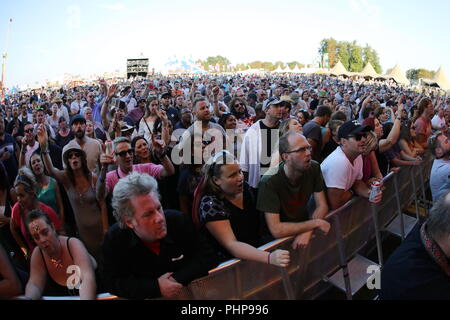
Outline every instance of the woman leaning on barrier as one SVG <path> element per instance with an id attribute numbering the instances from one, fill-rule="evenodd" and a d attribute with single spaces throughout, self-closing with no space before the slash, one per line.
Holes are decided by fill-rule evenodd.
<path id="1" fill-rule="evenodd" d="M 262 221 L 256 208 L 256 204 L 248 185 L 244 182 L 244 178 L 238 162 L 228 151 L 221 151 L 208 161 L 204 168 L 204 181 L 200 194 L 201 198 L 197 217 L 194 216 L 194 221 L 199 221 L 203 232 L 207 233 L 216 247 L 216 251 L 222 261 L 235 257 L 241 259 L 256 261 L 282 267 L 288 266 L 290 259 L 289 252 L 284 250 L 276 250 L 272 252 L 268 252 L 255 248 L 264 244 L 260 226 Z"/>
<path id="2" fill-rule="evenodd" d="M 82 242 L 76 238 L 70 238 L 58 235 L 53 224 L 45 213 L 39 210 L 33 210 L 27 216 L 25 220 L 27 232 L 36 244 L 37 246 L 33 251 L 30 264 L 30 278 L 25 289 L 25 296 L 18 297 L 22 299 L 30 299 L 34 300 L 39 299 L 44 295 L 53 296 L 71 296 L 75 295 L 84 300 L 96 299 L 96 283 L 94 269 L 97 267 L 94 258 L 90 256 Z"/>

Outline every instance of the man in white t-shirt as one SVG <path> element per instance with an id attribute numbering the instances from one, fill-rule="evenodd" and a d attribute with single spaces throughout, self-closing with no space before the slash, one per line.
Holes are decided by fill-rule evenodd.
<path id="1" fill-rule="evenodd" d="M 439 132 L 434 135 L 430 137 L 428 142 L 429 148 L 431 152 L 435 157 L 431 171 L 430 176 L 430 188 L 432 195 L 433 201 L 437 201 L 440 196 L 447 193 L 450 189 L 450 142 L 447 136 L 441 132 Z"/>
<path id="2" fill-rule="evenodd" d="M 442 106 L 440 106 L 437 114 L 435 115 L 434 116 L 431 121 L 432 127 L 435 130 L 441 130 L 445 129 L 446 125 L 445 114 L 445 108 Z"/>
<path id="3" fill-rule="evenodd" d="M 353 193 L 365 198 L 369 198 L 371 189 L 362 181 L 363 175 L 363 160 L 361 156 L 365 149 L 366 135 L 370 130 L 370 126 L 362 126 L 356 121 L 349 121 L 341 125 L 338 132 L 338 137 L 340 141 L 340 146 L 324 160 L 321 166 L 324 181 L 327 187 L 327 196 L 330 209 L 334 210 L 342 206 L 353 197 Z M 373 202 L 377 203 L 381 201 L 382 193 L 380 192 Z"/>

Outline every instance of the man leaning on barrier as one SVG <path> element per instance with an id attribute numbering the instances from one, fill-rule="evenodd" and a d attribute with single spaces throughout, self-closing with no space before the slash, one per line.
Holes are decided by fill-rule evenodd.
<path id="1" fill-rule="evenodd" d="M 361 125 L 356 121 L 349 121 L 341 125 L 338 132 L 338 137 L 340 141 L 340 146 L 332 153 L 327 157 L 321 165 L 323 176 L 327 189 L 327 196 L 330 209 L 334 210 L 339 208 L 351 199 L 354 193 L 365 198 L 369 198 L 371 190 L 362 180 L 363 176 L 363 160 L 361 155 L 365 152 L 366 140 L 367 133 L 370 131 L 370 127 Z M 382 192 L 380 191 L 373 201 L 373 203 L 379 203 L 382 198 Z"/>
<path id="2" fill-rule="evenodd" d="M 381 273 L 381 299 L 388 300 L 414 299 L 421 300 L 450 300 L 450 193 L 446 192 L 435 204 L 431 210 L 428 220 L 421 226 L 416 226 L 402 244 L 390 257 L 384 266 Z"/>
<path id="3" fill-rule="evenodd" d="M 289 132 L 280 138 L 279 145 L 279 152 L 283 162 L 272 168 L 263 176 L 259 185 L 257 204 L 257 209 L 265 213 L 266 220 L 270 231 L 274 237 L 279 238 L 290 236 L 296 236 L 293 245 L 294 249 L 300 246 L 306 246 L 310 241 L 313 231 L 318 228 L 327 234 L 330 228 L 329 223 L 323 219 L 328 212 L 323 180 L 319 164 L 311 159 L 312 148 L 304 136 L 296 132 Z M 313 194 L 316 207 L 311 220 L 307 211 L 307 202 Z"/>
<path id="4" fill-rule="evenodd" d="M 105 238 L 103 246 L 103 273 L 105 287 L 111 293 L 120 297 L 130 299 L 144 299 L 160 297 L 167 298 L 173 298 L 180 294 L 182 288 L 194 279 L 207 275 L 209 270 L 216 265 L 213 250 L 197 232 L 191 220 L 190 216 L 174 210 L 163 211 L 160 203 L 156 180 L 148 175 L 133 172 L 118 182 L 114 190 L 112 204 L 117 223 L 111 227 Z"/>

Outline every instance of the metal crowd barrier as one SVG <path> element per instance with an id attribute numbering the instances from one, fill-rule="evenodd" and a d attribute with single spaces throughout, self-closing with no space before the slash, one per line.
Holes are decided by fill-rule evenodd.
<path id="1" fill-rule="evenodd" d="M 257 262 L 235 259 L 223 263 L 209 272 L 208 276 L 195 280 L 181 291 L 183 292 L 176 299 L 217 300 L 237 299 L 242 300 L 316 299 L 333 284 L 344 290 L 349 300 L 367 279 L 366 266 L 372 264 L 383 266 L 383 260 L 381 231 L 389 231 L 399 235 L 403 239 L 419 219 L 418 209 L 419 197 L 425 198 L 425 184 L 428 180 L 433 161 L 432 156 L 426 156 L 423 165 L 414 167 L 403 167 L 396 173 L 391 173 L 384 178 L 383 201 L 379 204 L 372 204 L 362 197 L 355 197 L 342 207 L 330 213 L 326 218 L 332 227 L 327 235 L 316 230 L 308 246 L 297 250 L 292 249 L 293 237 L 275 240 L 259 248 L 268 251 L 279 249 L 289 250 L 291 255 L 291 265 L 283 268 Z M 360 254 L 375 237 L 378 254 L 378 263 L 372 262 Z M 403 208 L 407 206 L 415 201 L 416 211 L 416 219 L 403 215 Z M 119 298 L 106 292 L 98 296 L 97 300 L 113 300 Z M 46 300 L 72 300 L 80 297 L 42 297 Z"/>

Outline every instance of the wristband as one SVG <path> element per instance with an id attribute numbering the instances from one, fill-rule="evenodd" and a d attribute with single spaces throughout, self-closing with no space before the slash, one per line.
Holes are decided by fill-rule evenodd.
<path id="1" fill-rule="evenodd" d="M 269 252 L 268 259 L 268 264 L 270 264 L 270 256 L 272 252 Z"/>
<path id="2" fill-rule="evenodd" d="M 45 154 L 43 155 L 48 154 L 49 154 L 49 151 L 47 150 L 43 150 L 42 149 L 41 154 Z"/>

